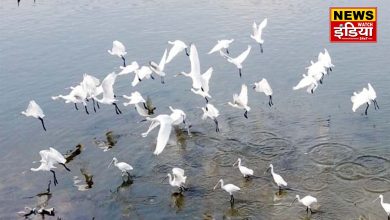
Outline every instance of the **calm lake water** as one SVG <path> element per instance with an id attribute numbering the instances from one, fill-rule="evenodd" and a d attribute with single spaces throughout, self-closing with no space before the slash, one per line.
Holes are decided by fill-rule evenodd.
<path id="1" fill-rule="evenodd" d="M 61 166 L 57 171 L 59 185 L 52 187 L 52 195 L 46 207 L 55 207 L 56 215 L 47 219 L 144 219 L 307 219 L 305 208 L 299 204 L 290 205 L 296 194 L 316 196 L 320 205 L 310 219 L 387 219 L 379 202 L 371 203 L 380 194 L 384 194 L 385 201 L 390 202 L 390 135 L 390 70 L 389 65 L 390 29 L 386 22 L 390 20 L 390 5 L 388 1 L 311 1 L 296 0 L 292 1 L 231 1 L 185 1 L 95 0 L 91 1 L 51 0 L 22 0 L 19 8 L 15 0 L 0 0 L 0 70 L 1 74 L 0 99 L 0 219 L 20 219 L 16 213 L 26 206 L 35 207 L 43 198 L 24 198 L 44 191 L 52 174 L 45 172 L 31 172 L 29 168 L 38 166 L 34 161 L 39 160 L 39 151 L 52 146 L 64 153 L 73 150 L 77 144 L 83 144 L 82 153 L 68 164 L 72 172 L 66 172 Z M 137 122 L 141 119 L 133 108 L 119 105 L 124 114 L 116 115 L 112 106 L 101 106 L 98 112 L 87 115 L 82 110 L 76 111 L 73 105 L 51 100 L 50 96 L 67 93 L 66 88 L 81 82 L 83 73 L 89 73 L 101 79 L 109 72 L 118 71 L 121 60 L 106 53 L 116 39 L 124 43 L 128 50 L 127 60 L 145 64 L 151 60 L 159 61 L 168 41 L 177 39 L 195 43 L 198 48 L 202 71 L 213 65 L 214 72 L 210 83 L 212 102 L 222 112 L 219 118 L 221 132 L 216 134 L 213 122 L 200 120 L 204 99 L 195 95 L 189 90 L 191 83 L 188 78 L 172 76 L 180 71 L 189 71 L 188 58 L 182 53 L 166 66 L 166 84 L 162 85 L 158 80 L 145 80 L 134 89 L 130 84 L 133 77 L 127 76 L 118 77 L 114 90 L 118 96 L 137 90 L 152 99 L 158 114 L 169 113 L 168 105 L 183 109 L 192 125 L 192 138 L 179 129 L 172 133 L 170 143 L 158 158 L 153 153 L 157 131 L 143 139 L 140 134 L 148 129 L 149 124 Z M 329 44 L 328 11 L 330 6 L 378 6 L 378 44 Z M 335 68 L 313 95 L 300 91 L 292 91 L 305 69 L 325 47 L 331 54 Z M 226 105 L 244 82 L 248 85 L 265 77 L 274 89 L 274 107 L 268 107 L 268 98 L 249 90 L 249 119 L 243 118 L 243 112 Z M 217 54 L 206 54 L 218 39 L 235 38 L 229 52 L 234 55 L 242 52 L 249 44 L 254 47 L 244 65 L 242 78 L 238 77 L 237 69 Z M 364 107 L 353 114 L 350 97 L 354 91 L 361 90 L 369 81 L 377 91 L 380 110 L 369 109 L 368 116 L 363 115 Z M 182 196 L 177 196 L 174 189 L 161 179 L 176 165 L 186 171 L 189 190 Z M 43 131 L 38 120 L 19 115 L 32 98 L 44 109 L 47 131 Z M 119 170 L 107 167 L 113 156 L 134 166 L 132 184 L 123 184 Z M 267 17 L 268 23 L 263 35 L 265 40 L 263 55 L 250 36 L 253 19 L 259 22 Z M 213 191 L 213 186 L 221 178 L 242 188 L 236 195 L 236 204 L 231 208 L 228 194 L 220 189 Z M 274 164 L 276 171 L 283 176 L 291 188 L 280 195 L 269 174 L 263 174 L 270 163 Z M 243 159 L 243 163 L 254 170 L 257 177 L 246 182 L 232 165 L 239 156 Z M 105 152 L 101 148 L 107 141 L 107 131 L 109 140 L 116 142 L 112 149 Z M 92 188 L 86 187 L 84 175 L 94 175 Z"/>

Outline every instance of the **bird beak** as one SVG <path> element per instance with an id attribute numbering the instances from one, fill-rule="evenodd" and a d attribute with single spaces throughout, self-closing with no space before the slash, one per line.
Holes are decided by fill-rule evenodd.
<path id="1" fill-rule="evenodd" d="M 266 171 L 263 173 L 266 174 L 270 169 L 270 167 L 268 167 Z"/>
<path id="2" fill-rule="evenodd" d="M 219 183 L 219 182 L 214 186 L 213 190 L 215 190 L 217 187 Z"/>
<path id="3" fill-rule="evenodd" d="M 112 165 L 113 161 L 113 159 L 108 166 L 108 168 Z"/>
<path id="4" fill-rule="evenodd" d="M 297 199 L 296 197 L 290 205 L 291 207 L 293 204 Z"/>
<path id="5" fill-rule="evenodd" d="M 161 182 L 162 183 L 169 177 L 167 176 L 163 178 Z"/>
<path id="6" fill-rule="evenodd" d="M 380 198 L 378 196 L 376 199 L 372 201 L 373 203 Z"/>
<path id="7" fill-rule="evenodd" d="M 238 163 L 238 159 L 233 165 L 233 167 Z"/>

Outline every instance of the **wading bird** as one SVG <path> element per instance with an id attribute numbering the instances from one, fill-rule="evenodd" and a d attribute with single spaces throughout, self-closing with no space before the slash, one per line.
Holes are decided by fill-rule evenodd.
<path id="1" fill-rule="evenodd" d="M 275 183 L 276 183 L 279 188 L 279 192 L 280 190 L 281 192 L 282 186 L 285 187 L 287 186 L 287 182 L 278 174 L 274 172 L 274 169 L 272 164 L 270 164 L 268 169 L 266 170 L 268 171 L 270 170 Z"/>
<path id="2" fill-rule="evenodd" d="M 121 72 L 118 73 L 118 77 L 120 75 L 125 75 L 133 72 L 138 69 L 139 69 L 139 66 L 137 62 L 135 61 L 133 61 L 130 65 L 124 66 L 120 66 Z"/>
<path id="3" fill-rule="evenodd" d="M 316 198 L 309 195 L 305 196 L 301 200 L 299 195 L 296 195 L 296 197 L 293 202 L 292 202 L 290 206 L 296 201 L 297 201 L 304 205 L 305 207 L 306 205 L 306 212 L 308 213 L 310 209 L 311 214 L 312 213 L 311 206 L 315 203 L 317 203 L 317 199 Z"/>
<path id="4" fill-rule="evenodd" d="M 240 189 L 240 188 L 232 184 L 228 184 L 224 185 L 224 183 L 223 179 L 220 179 L 216 185 L 215 185 L 213 189 L 215 190 L 219 184 L 219 183 L 221 184 L 221 188 L 230 194 L 230 202 L 232 206 L 234 203 L 234 198 L 233 193 L 239 191 Z"/>
<path id="5" fill-rule="evenodd" d="M 215 52 L 219 51 L 223 49 L 225 49 L 227 54 L 229 54 L 229 50 L 228 49 L 230 45 L 234 40 L 235 39 L 231 39 L 229 40 L 218 40 L 216 45 L 207 53 L 210 54 L 211 54 Z"/>
<path id="6" fill-rule="evenodd" d="M 227 59 L 227 61 L 233 64 L 238 68 L 239 72 L 239 75 L 241 78 L 242 74 L 242 63 L 245 61 L 249 54 L 251 50 L 251 46 L 249 44 L 247 48 L 247 49 L 238 56 L 234 58 L 233 58 L 221 51 L 220 52 L 221 56 L 222 56 Z"/>
<path id="7" fill-rule="evenodd" d="M 34 100 L 31 100 L 26 110 L 20 113 L 28 117 L 33 117 L 39 119 L 41 122 L 43 129 L 46 131 L 45 125 L 43 119 L 45 116 L 42 109 L 40 107 Z"/>
<path id="8" fill-rule="evenodd" d="M 331 58 L 327 50 L 328 49 L 324 49 L 324 53 L 320 52 L 318 56 L 318 61 L 321 62 L 326 69 L 328 72 L 328 70 L 332 71 L 332 67 L 334 67 L 334 65 L 332 63 Z"/>
<path id="9" fill-rule="evenodd" d="M 186 55 L 189 56 L 187 49 L 188 47 L 183 41 L 179 40 L 174 40 L 176 41 L 168 41 L 169 44 L 173 45 L 168 54 L 168 56 L 166 60 L 166 63 L 172 62 L 170 61 L 179 53 L 184 50 L 185 50 Z"/>
<path id="10" fill-rule="evenodd" d="M 148 109 L 148 108 L 146 105 L 146 101 L 138 91 L 136 91 L 131 93 L 131 96 L 123 95 L 123 98 L 125 98 L 129 100 L 129 102 L 125 103 L 122 104 L 125 106 L 132 105 L 132 103 L 135 107 L 135 108 L 139 115 L 145 117 L 150 115 Z"/>
<path id="11" fill-rule="evenodd" d="M 149 62 L 150 69 L 155 73 L 161 77 L 161 83 L 164 84 L 164 78 L 166 74 L 164 71 L 166 60 L 167 53 L 167 49 L 165 49 L 164 53 L 161 59 L 159 64 L 156 63 L 152 61 Z"/>
<path id="12" fill-rule="evenodd" d="M 250 37 L 256 41 L 260 46 L 261 53 L 263 53 L 263 49 L 262 45 L 264 42 L 264 40 L 262 38 L 262 33 L 263 29 L 267 26 L 267 18 L 265 18 L 258 26 L 255 21 L 252 26 L 253 32 L 253 33 Z"/>
<path id="13" fill-rule="evenodd" d="M 129 171 L 133 170 L 133 167 L 130 165 L 124 162 L 118 162 L 117 158 L 115 157 L 114 157 L 108 166 L 108 169 L 114 162 L 114 166 L 115 166 L 122 172 L 122 176 L 127 175 L 128 175 L 129 178 L 130 176 L 130 175 Z"/>
<path id="14" fill-rule="evenodd" d="M 95 97 L 103 92 L 101 88 L 100 86 L 99 88 L 100 82 L 101 81 L 97 78 L 93 76 L 86 74 L 84 74 L 83 77 L 83 81 L 80 83 L 83 89 L 86 93 L 86 98 L 87 100 L 92 99 L 94 112 L 96 112 L 95 104 L 96 104 L 98 108 L 100 108 L 98 102 L 95 103 Z"/>
<path id="15" fill-rule="evenodd" d="M 144 79 L 148 79 L 150 78 L 154 79 L 154 77 L 152 75 L 153 72 L 149 66 L 142 66 L 141 68 L 134 70 L 135 74 L 134 78 L 132 82 L 132 86 L 134 87 L 140 82 Z"/>
<path id="16" fill-rule="evenodd" d="M 108 54 L 109 53 L 112 55 L 120 57 L 123 61 L 123 65 L 125 68 L 126 64 L 126 61 L 124 56 L 127 54 L 125 46 L 120 42 L 116 40 L 114 42 L 113 40 L 113 45 L 112 50 L 108 50 Z"/>
<path id="17" fill-rule="evenodd" d="M 273 105 L 272 97 L 273 91 L 267 80 L 264 77 L 262 80 L 256 83 L 254 83 L 253 90 L 254 88 L 256 92 L 264 93 L 265 95 L 269 96 L 269 103 L 268 103 L 270 107 Z"/>
<path id="18" fill-rule="evenodd" d="M 39 153 L 41 157 L 41 159 L 39 162 L 42 164 L 37 168 L 31 168 L 31 171 L 49 171 L 53 173 L 54 182 L 54 186 L 58 184 L 55 171 L 52 169 L 57 168 L 53 165 L 59 164 L 63 166 L 67 171 L 70 171 L 70 169 L 66 167 L 65 162 L 66 164 L 66 160 L 62 154 L 55 149 L 51 147 L 50 146 L 49 150 L 41 150 Z"/>
<path id="19" fill-rule="evenodd" d="M 213 72 L 213 68 L 211 66 L 206 72 L 202 74 L 200 79 L 201 81 L 201 87 L 200 89 L 196 89 L 192 88 L 191 89 L 192 92 L 205 98 L 207 104 L 208 102 L 208 98 L 211 98 L 211 96 L 209 93 L 209 83 L 211 76 Z"/>
<path id="20" fill-rule="evenodd" d="M 382 206 L 384 210 L 387 214 L 388 218 L 388 220 L 390 220 L 390 204 L 388 203 L 384 203 L 383 199 L 383 195 L 378 195 L 380 196 L 373 201 L 374 202 L 379 199 L 380 199 L 381 206 Z"/>
<path id="21" fill-rule="evenodd" d="M 202 120 L 206 120 L 204 119 L 209 118 L 213 120 L 216 126 L 216 132 L 220 132 L 218 123 L 217 118 L 219 116 L 219 112 L 217 108 L 216 108 L 211 104 L 209 103 L 205 105 L 207 106 L 201 108 L 203 112 L 202 119 Z"/>
<path id="22" fill-rule="evenodd" d="M 85 106 L 84 107 L 86 114 L 89 114 L 86 101 L 87 99 L 87 93 L 84 89 L 82 85 L 78 85 L 74 87 L 71 87 L 72 90 L 71 91 L 68 95 L 64 95 L 52 96 L 51 98 L 54 100 L 56 100 L 60 98 L 66 101 L 64 102 L 67 103 L 74 103 L 74 106 L 77 111 L 78 109 L 77 104 L 80 103 L 81 103 Z"/>
<path id="23" fill-rule="evenodd" d="M 244 83 L 241 88 L 241 91 L 239 95 L 237 94 L 233 94 L 233 102 L 229 102 L 227 103 L 233 107 L 240 109 L 244 109 L 245 110 L 244 115 L 245 118 L 248 118 L 247 114 L 250 109 L 250 108 L 248 105 L 248 94 L 247 87 Z"/>
<path id="24" fill-rule="evenodd" d="M 312 95 L 318 86 L 318 84 L 316 80 L 313 76 L 309 75 L 302 74 L 303 77 L 297 85 L 293 87 L 293 90 L 297 90 L 299 89 L 306 88 L 308 93 L 312 93 Z"/>
<path id="25" fill-rule="evenodd" d="M 114 105 L 116 113 L 117 114 L 122 114 L 121 110 L 118 107 L 116 103 L 117 99 L 115 99 L 114 91 L 113 90 L 113 86 L 115 82 L 117 75 L 115 72 L 112 72 L 105 77 L 101 84 L 103 92 L 103 97 L 100 99 L 97 98 L 96 100 L 101 103 L 104 104 L 110 105 Z"/>
<path id="26" fill-rule="evenodd" d="M 168 142 L 172 128 L 173 120 L 169 115 L 161 114 L 163 115 L 159 115 L 154 118 L 147 117 L 146 120 L 152 122 L 148 130 L 141 135 L 145 138 L 149 133 L 151 131 L 159 125 L 160 125 L 160 128 L 158 133 L 156 147 L 154 153 L 155 155 L 159 155 L 164 149 Z"/>
<path id="27" fill-rule="evenodd" d="M 198 53 L 195 45 L 193 44 L 191 44 L 190 49 L 190 53 L 189 60 L 190 58 L 191 69 L 190 73 L 180 72 L 174 76 L 183 75 L 192 79 L 192 88 L 195 89 L 199 89 L 204 90 L 202 87 L 202 77 L 200 71 L 200 65 Z"/>
<path id="28" fill-rule="evenodd" d="M 172 175 L 169 173 L 167 174 L 167 178 L 169 178 L 169 184 L 173 187 L 178 187 L 181 193 L 186 190 L 185 184 L 186 180 L 186 178 L 188 177 L 184 176 L 184 170 L 176 167 L 172 169 Z"/>
<path id="29" fill-rule="evenodd" d="M 244 177 L 245 178 L 249 178 L 247 177 L 253 176 L 254 171 L 253 170 L 246 167 L 242 165 L 241 164 L 241 158 L 238 158 L 236 162 L 233 164 L 233 168 L 237 163 L 238 165 L 238 167 L 241 173 Z"/>
<path id="30" fill-rule="evenodd" d="M 370 83 L 368 83 L 368 90 L 367 88 L 363 88 L 363 90 L 357 93 L 358 92 L 354 92 L 353 97 L 352 95 L 351 100 L 353 104 L 352 109 L 354 113 L 361 105 L 362 105 L 366 103 L 367 106 L 365 110 L 365 115 L 367 115 L 367 111 L 371 103 L 371 101 L 373 101 L 375 109 L 375 110 L 380 108 L 379 107 L 376 100 L 376 93 Z"/>
<path id="31" fill-rule="evenodd" d="M 186 117 L 187 117 L 184 111 L 180 109 L 174 109 L 173 107 L 169 106 L 169 108 L 172 112 L 170 116 L 171 117 L 173 121 L 172 124 L 173 126 L 180 125 L 182 123 L 184 124 L 187 130 L 188 135 L 190 135 L 190 131 L 189 130 L 190 124 L 186 121 Z"/>

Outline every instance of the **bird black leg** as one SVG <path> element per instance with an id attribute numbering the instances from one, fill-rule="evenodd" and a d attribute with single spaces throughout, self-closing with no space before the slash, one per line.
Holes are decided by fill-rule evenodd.
<path id="1" fill-rule="evenodd" d="M 47 191 L 47 194 L 49 194 L 51 189 L 50 190 L 51 184 L 51 180 L 49 180 Z"/>
<path id="2" fill-rule="evenodd" d="M 56 171 L 50 170 L 53 174 L 54 182 L 55 187 L 58 183 L 55 172 Z"/>
<path id="3" fill-rule="evenodd" d="M 144 102 L 143 101 L 143 105 L 146 110 L 148 110 L 148 108 Z"/>
<path id="4" fill-rule="evenodd" d="M 207 97 L 205 97 L 206 103 L 208 103 L 208 101 Z"/>
<path id="5" fill-rule="evenodd" d="M 230 200 L 231 205 L 235 204 L 234 203 L 234 196 L 233 195 L 229 196 L 231 197 Z"/>
<path id="6" fill-rule="evenodd" d="M 306 211 L 308 214 L 309 208 L 309 207 L 307 207 Z"/>
<path id="7" fill-rule="evenodd" d="M 40 120 L 44 130 L 46 131 L 46 130 L 43 119 L 40 117 L 37 118 Z"/>
<path id="8" fill-rule="evenodd" d="M 240 79 L 242 75 L 241 68 L 239 68 L 239 73 Z"/>
<path id="9" fill-rule="evenodd" d="M 244 116 L 247 120 L 248 118 L 247 113 L 249 112 L 247 111 L 245 111 Z"/>
<path id="10" fill-rule="evenodd" d="M 226 53 L 229 54 L 229 51 L 227 47 L 226 49 Z"/>
<path id="11" fill-rule="evenodd" d="M 322 72 L 322 76 L 320 80 L 319 81 L 321 85 L 323 82 L 324 74 Z"/>
<path id="12" fill-rule="evenodd" d="M 75 109 L 78 110 L 77 104 L 75 103 L 74 102 Z"/>
<path id="13" fill-rule="evenodd" d="M 390 220 L 390 214 L 388 217 L 388 220 Z"/>
<path id="14" fill-rule="evenodd" d="M 367 106 L 365 110 L 365 115 L 367 115 L 367 111 L 369 107 L 369 104 L 367 102 Z"/>
<path id="15" fill-rule="evenodd" d="M 214 119 L 214 120 L 216 127 L 216 132 L 219 132 L 219 130 L 220 132 L 219 127 L 217 119 Z"/>
<path id="16" fill-rule="evenodd" d="M 164 84 L 165 84 L 164 78 L 162 76 L 161 78 L 161 83 Z"/>
<path id="17" fill-rule="evenodd" d="M 150 77 L 154 80 L 156 79 L 152 76 L 154 75 L 150 75 Z"/>
<path id="18" fill-rule="evenodd" d="M 115 108 L 117 114 L 122 114 L 121 110 L 119 109 L 116 103 L 114 103 L 112 104 L 116 107 Z"/>
<path id="19" fill-rule="evenodd" d="M 86 114 L 89 114 L 86 104 L 85 107 L 84 105 Z"/>
<path id="20" fill-rule="evenodd" d="M 272 99 L 272 95 L 270 95 L 269 98 L 269 106 L 271 107 L 273 104 Z"/>
<path id="21" fill-rule="evenodd" d="M 332 68 L 330 66 L 329 70 L 332 71 Z"/>
<path id="22" fill-rule="evenodd" d="M 378 105 L 376 100 L 373 100 L 374 105 L 375 109 L 379 109 L 379 105 Z"/>
<path id="23" fill-rule="evenodd" d="M 92 97 L 93 106 L 94 112 L 96 112 L 95 103 L 95 101 Z"/>
<path id="24" fill-rule="evenodd" d="M 311 91 L 312 95 L 314 92 L 314 90 L 312 88 Z"/>
<path id="25" fill-rule="evenodd" d="M 187 48 L 185 48 L 185 52 L 188 57 L 189 55 Z"/>
<path id="26" fill-rule="evenodd" d="M 70 172 L 71 170 L 63 163 L 58 163 L 60 164 L 68 171 Z"/>
<path id="27" fill-rule="evenodd" d="M 123 61 L 123 66 L 126 67 L 126 62 L 124 56 L 121 56 L 121 57 Z"/>
<path id="28" fill-rule="evenodd" d="M 262 44 L 258 44 L 260 45 L 260 49 L 261 53 L 263 53 L 263 49 Z"/>
<path id="29" fill-rule="evenodd" d="M 20 1 L 21 0 L 17 0 L 18 7 L 19 7 Z"/>
<path id="30" fill-rule="evenodd" d="M 96 102 L 96 104 L 98 108 L 99 110 L 100 108 L 99 102 Z"/>

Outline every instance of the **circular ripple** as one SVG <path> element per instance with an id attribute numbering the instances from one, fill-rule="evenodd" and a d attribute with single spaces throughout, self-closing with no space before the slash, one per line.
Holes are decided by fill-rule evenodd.
<path id="1" fill-rule="evenodd" d="M 338 163 L 351 157 L 353 153 L 353 149 L 350 147 L 346 145 L 335 143 L 323 143 L 314 146 L 309 149 L 308 152 L 309 157 L 315 162 L 319 164 L 326 165 L 333 165 Z"/>
<path id="2" fill-rule="evenodd" d="M 389 165 L 389 161 L 386 159 L 382 157 L 370 155 L 365 155 L 367 156 L 359 156 L 356 160 L 355 158 L 354 162 L 362 165 L 366 168 L 366 172 L 362 174 L 367 175 L 375 175 L 379 174 L 383 172 L 387 169 Z"/>
<path id="3" fill-rule="evenodd" d="M 195 137 L 194 143 L 195 141 L 195 144 L 201 147 L 214 148 L 221 144 L 221 140 L 217 139 L 218 138 L 213 138 L 204 136 L 200 136 L 196 138 Z"/>
<path id="4" fill-rule="evenodd" d="M 383 193 L 389 191 L 390 191 L 390 181 L 384 178 L 372 178 L 370 179 L 369 179 L 365 182 L 363 187 L 366 191 L 376 193 Z"/>
<path id="5" fill-rule="evenodd" d="M 278 137 L 277 136 L 277 135 L 270 132 L 264 131 L 254 131 L 250 133 L 250 137 L 248 138 L 248 142 L 257 143 L 258 143 L 267 139 L 274 138 Z"/>
<path id="6" fill-rule="evenodd" d="M 224 167 L 232 167 L 233 163 L 237 160 L 237 156 L 234 155 L 230 152 L 226 152 L 226 151 L 224 152 L 218 152 L 212 157 L 212 161 L 218 165 Z"/>
<path id="7" fill-rule="evenodd" d="M 261 142 L 261 144 L 257 144 L 249 143 L 245 146 L 242 149 L 242 153 L 246 155 L 248 157 L 259 157 L 264 160 L 271 160 L 277 156 L 279 156 L 292 151 L 293 147 L 291 143 L 288 141 L 284 139 L 280 138 L 270 138 Z"/>
<path id="8" fill-rule="evenodd" d="M 341 163 L 336 166 L 335 168 L 335 172 L 338 177 L 345 180 L 358 180 L 364 178 L 364 173 L 367 173 L 367 169 L 362 165 L 358 163 L 350 162 L 344 162 L 346 163 Z"/>
<path id="9" fill-rule="evenodd" d="M 338 187 L 337 191 L 335 192 L 339 198 L 340 197 L 343 200 L 350 203 L 357 203 L 362 202 L 366 199 L 365 198 L 364 192 L 356 188 L 346 186 L 344 187 Z"/>
<path id="10" fill-rule="evenodd" d="M 304 188 L 309 191 L 321 191 L 325 189 L 328 185 L 328 184 L 324 182 L 320 179 L 317 177 L 307 177 L 302 180 L 300 185 Z"/>

